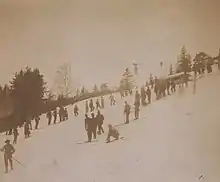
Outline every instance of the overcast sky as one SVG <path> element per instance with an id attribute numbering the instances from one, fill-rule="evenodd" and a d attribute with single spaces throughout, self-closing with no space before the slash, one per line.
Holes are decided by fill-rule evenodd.
<path id="1" fill-rule="evenodd" d="M 46 81 L 53 85 L 56 70 L 63 62 L 68 61 L 72 63 L 72 75 L 76 81 L 82 84 L 89 85 L 96 83 L 109 82 L 113 82 L 121 75 L 125 68 L 132 64 L 132 60 L 136 60 L 142 66 L 142 71 L 148 75 L 151 70 L 155 70 L 159 67 L 159 63 L 162 59 L 168 66 L 171 62 L 175 62 L 182 45 L 185 45 L 187 50 L 193 55 L 198 51 L 204 51 L 211 55 L 216 55 L 220 44 L 220 11 L 220 2 L 216 0 L 100 0 L 15 0 L 0 0 L 0 59 L 1 63 L 0 72 L 0 83 L 7 83 L 12 77 L 14 72 L 27 65 L 33 67 L 39 67 L 44 74 Z"/>

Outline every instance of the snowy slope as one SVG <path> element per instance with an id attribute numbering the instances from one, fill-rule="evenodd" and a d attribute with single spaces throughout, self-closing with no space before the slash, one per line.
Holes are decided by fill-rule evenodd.
<path id="1" fill-rule="evenodd" d="M 109 107 L 109 100 L 106 96 L 105 102 L 106 108 L 103 112 L 105 116 L 105 130 L 107 130 L 107 124 L 110 123 L 117 125 L 121 133 L 126 139 L 106 144 L 104 142 L 106 136 L 99 136 L 97 141 L 90 144 L 84 143 L 87 139 L 84 129 L 84 103 L 80 103 L 81 112 L 78 118 L 69 113 L 70 117 L 69 121 L 49 127 L 42 123 L 46 123 L 44 115 L 42 117 L 40 130 L 34 131 L 32 136 L 29 140 L 24 140 L 22 131 L 18 145 L 15 157 L 24 163 L 28 167 L 25 168 L 16 163 L 15 170 L 9 174 L 0 174 L 0 182 L 7 182 L 70 182 L 74 181 L 81 182 L 108 182 L 112 181 L 117 182 L 144 182 L 148 181 L 153 182 L 196 182 L 201 175 L 205 176 L 199 180 L 211 182 L 217 182 L 220 178 L 220 143 L 218 139 L 220 136 L 220 124 L 219 120 L 220 114 L 218 107 L 220 102 L 220 86 L 215 83 L 220 82 L 220 75 L 217 71 L 212 74 L 198 81 L 196 95 L 192 95 L 192 84 L 187 90 L 179 91 L 174 95 L 152 103 L 151 105 L 141 109 L 141 119 L 132 122 L 128 125 L 119 125 L 124 123 L 123 112 L 123 103 L 117 95 L 117 106 L 113 107 Z M 0 171 L 4 171 L 2 160 L 0 162 Z M 0 135 L 2 144 L 6 136 Z M 73 107 L 71 105 L 68 112 L 73 111 Z M 133 98 L 129 98 L 129 102 L 133 103 Z"/>

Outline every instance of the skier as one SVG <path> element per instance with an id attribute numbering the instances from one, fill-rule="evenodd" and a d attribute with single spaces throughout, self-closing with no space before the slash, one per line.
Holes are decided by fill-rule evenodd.
<path id="1" fill-rule="evenodd" d="M 66 107 L 64 110 L 64 119 L 65 121 L 68 120 L 68 111 Z"/>
<path id="2" fill-rule="evenodd" d="M 48 120 L 48 125 L 51 125 L 52 115 L 51 111 L 48 111 L 46 115 L 46 116 Z"/>
<path id="3" fill-rule="evenodd" d="M 56 108 L 53 112 L 54 120 L 54 124 L 56 124 L 57 116 L 57 110 Z"/>
<path id="4" fill-rule="evenodd" d="M 96 109 L 99 110 L 97 109 L 101 108 L 101 106 L 98 99 L 96 101 Z"/>
<path id="5" fill-rule="evenodd" d="M 145 88 L 143 86 L 141 89 L 141 100 L 142 106 L 145 106 L 146 104 L 146 95 Z"/>
<path id="6" fill-rule="evenodd" d="M 166 85 L 167 92 L 167 95 L 170 95 L 170 79 L 168 77 Z"/>
<path id="7" fill-rule="evenodd" d="M 152 103 L 151 102 L 151 90 L 149 86 L 148 85 L 147 90 L 148 104 Z"/>
<path id="8" fill-rule="evenodd" d="M 92 134 L 93 135 L 95 140 L 96 137 L 96 123 L 93 121 L 95 121 L 94 118 L 94 113 L 92 116 L 93 118 L 88 117 L 87 113 L 86 115 L 85 113 L 85 128 L 87 132 L 88 140 L 88 142 L 91 142 L 92 138 Z"/>
<path id="9" fill-rule="evenodd" d="M 74 115 L 77 116 L 79 115 L 79 109 L 77 105 L 75 105 L 74 110 Z"/>
<path id="10" fill-rule="evenodd" d="M 5 144 L 1 150 L 3 153 L 4 151 L 4 157 L 5 169 L 5 173 L 8 173 L 8 161 L 10 164 L 11 170 L 13 170 L 13 165 L 12 156 L 15 152 L 15 147 L 14 149 L 13 145 L 10 144 L 10 140 L 6 140 L 5 143 Z"/>
<path id="11" fill-rule="evenodd" d="M 64 108 L 61 106 L 60 105 L 59 114 L 60 122 L 64 121 Z"/>
<path id="12" fill-rule="evenodd" d="M 85 104 L 85 113 L 88 113 L 89 112 L 89 108 L 88 101 L 86 101 Z"/>
<path id="13" fill-rule="evenodd" d="M 30 133 L 31 134 L 28 121 L 26 121 L 24 127 L 24 132 L 25 138 L 26 138 L 30 137 Z"/>
<path id="14" fill-rule="evenodd" d="M 104 98 L 105 97 L 101 96 L 101 108 L 104 109 Z"/>
<path id="15" fill-rule="evenodd" d="M 92 129 L 91 122 L 91 118 L 88 117 L 88 114 L 85 114 L 85 129 L 87 133 L 88 138 L 88 142 L 91 142 L 92 136 Z"/>
<path id="16" fill-rule="evenodd" d="M 94 109 L 93 101 L 94 100 L 90 99 L 90 103 L 89 104 L 90 110 L 91 112 L 94 111 L 95 107 Z"/>
<path id="17" fill-rule="evenodd" d="M 101 133 L 104 133 L 104 130 L 102 126 L 104 121 L 104 118 L 103 113 L 102 115 L 98 109 L 98 111 L 96 117 L 97 122 L 98 126 L 98 134 L 101 135 Z"/>
<path id="18" fill-rule="evenodd" d="M 13 131 L 14 137 L 13 144 L 17 144 L 17 138 L 19 134 L 18 131 L 17 126 L 16 129 L 15 127 Z"/>
<path id="19" fill-rule="evenodd" d="M 171 83 L 171 91 L 172 93 L 176 92 L 176 84 L 174 80 L 172 80 Z"/>
<path id="20" fill-rule="evenodd" d="M 137 103 L 140 107 L 140 103 L 141 97 L 138 91 L 136 91 L 135 96 L 135 103 Z"/>
<path id="21" fill-rule="evenodd" d="M 125 124 L 128 124 L 129 122 L 130 108 L 131 110 L 129 103 L 128 105 L 127 101 L 125 101 L 124 111 L 125 117 L 126 115 L 126 120 Z"/>
<path id="22" fill-rule="evenodd" d="M 40 118 L 39 115 L 37 116 L 35 116 L 34 120 L 35 118 L 35 130 L 37 130 L 39 125 Z"/>
<path id="23" fill-rule="evenodd" d="M 108 126 L 109 130 L 107 140 L 106 138 L 106 143 L 109 143 L 110 141 L 110 137 L 112 137 L 116 139 L 117 140 L 118 140 L 120 135 L 117 129 L 110 124 Z"/>
<path id="24" fill-rule="evenodd" d="M 93 112 L 91 115 L 92 131 L 93 137 L 95 140 L 96 138 L 97 128 L 97 124 L 98 124 L 97 120 Z"/>
<path id="25" fill-rule="evenodd" d="M 116 101 L 115 102 L 114 95 L 112 93 L 109 98 L 110 98 L 110 104 L 111 106 L 115 105 Z"/>

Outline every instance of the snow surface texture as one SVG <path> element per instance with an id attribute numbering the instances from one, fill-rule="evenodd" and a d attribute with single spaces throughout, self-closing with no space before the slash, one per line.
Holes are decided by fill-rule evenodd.
<path id="1" fill-rule="evenodd" d="M 69 120 L 60 124 L 50 126 L 46 126 L 46 121 L 45 116 L 42 116 L 39 130 L 33 132 L 30 139 L 24 140 L 23 135 L 23 130 L 21 130 L 18 143 L 16 146 L 16 152 L 15 157 L 27 166 L 27 169 L 15 162 L 15 170 L 8 174 L 0 173 L 0 182 L 103 182 L 194 182 L 201 181 L 214 182 L 218 182 L 220 178 L 220 144 L 219 140 L 220 136 L 220 116 L 219 107 L 220 99 L 219 95 L 220 91 L 220 73 L 214 71 L 213 73 L 203 78 L 198 80 L 196 95 L 192 95 L 192 84 L 187 88 L 163 99 L 158 101 L 154 101 L 151 105 L 141 108 L 141 119 L 132 122 L 128 125 L 123 125 L 124 121 L 123 110 L 123 102 L 118 95 L 116 96 L 117 106 L 110 107 L 110 101 L 106 96 L 105 103 L 106 109 L 101 111 L 105 116 L 104 130 L 107 131 L 107 124 L 119 125 L 118 128 L 122 136 L 127 139 L 121 140 L 105 144 L 106 135 L 98 136 L 98 140 L 89 144 L 84 142 L 87 138 L 84 128 L 84 102 L 80 103 L 80 117 L 73 117 L 73 106 L 69 106 Z M 5 171 L 1 154 L 0 163 L 0 171 Z M 6 136 L 1 133 L 0 138 L 1 143 L 3 146 Z M 128 99 L 131 104 L 133 103 L 133 97 Z"/>

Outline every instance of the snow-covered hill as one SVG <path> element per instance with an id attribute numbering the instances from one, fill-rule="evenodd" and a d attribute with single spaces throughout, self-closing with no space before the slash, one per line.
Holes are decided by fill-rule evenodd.
<path id="1" fill-rule="evenodd" d="M 120 99 L 119 95 L 116 96 L 117 106 L 109 107 L 110 103 L 108 97 L 104 98 L 106 107 L 102 112 L 105 116 L 105 131 L 107 131 L 107 123 L 117 125 L 121 134 L 126 139 L 106 144 L 104 143 L 107 132 L 103 136 L 99 136 L 97 140 L 90 144 L 84 142 L 87 138 L 84 128 L 84 102 L 80 103 L 80 116 L 76 118 L 70 112 L 73 112 L 73 105 L 68 108 L 70 117 L 68 121 L 50 127 L 46 126 L 45 116 L 42 116 L 40 125 L 41 127 L 38 131 L 34 131 L 30 139 L 24 140 L 22 131 L 20 131 L 20 136 L 15 157 L 27 166 L 27 169 L 16 163 L 15 164 L 15 170 L 8 174 L 0 174 L 0 182 L 70 182 L 74 181 L 81 182 L 144 182 L 148 181 L 153 182 L 195 182 L 201 180 L 209 182 L 217 182 L 220 178 L 220 144 L 219 140 L 220 136 L 220 116 L 219 107 L 220 99 L 219 95 L 220 91 L 220 75 L 217 71 L 197 81 L 197 90 L 196 95 L 192 94 L 192 85 L 187 89 L 180 91 L 159 101 L 154 102 L 150 105 L 141 109 L 141 119 L 132 122 L 128 125 L 124 125 L 123 106 L 124 102 Z M 0 162 L 0 171 L 4 172 L 3 159 Z M 3 144 L 5 137 L 2 133 L 0 142 Z M 134 98 L 126 98 L 132 104 Z"/>

